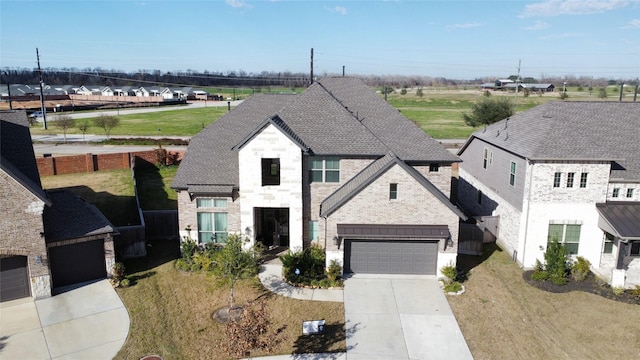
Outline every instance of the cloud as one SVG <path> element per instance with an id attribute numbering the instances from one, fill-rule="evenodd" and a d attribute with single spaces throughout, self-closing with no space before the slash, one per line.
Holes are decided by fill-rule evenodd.
<path id="1" fill-rule="evenodd" d="M 333 13 L 337 13 L 342 15 L 346 15 L 347 14 L 347 10 L 345 7 L 341 6 L 334 6 L 336 7 L 331 7 L 326 9 Z"/>
<path id="2" fill-rule="evenodd" d="M 547 0 L 543 2 L 526 5 L 521 17 L 548 16 L 571 15 L 579 15 L 600 13 L 627 6 L 630 2 L 622 0 Z"/>
<path id="3" fill-rule="evenodd" d="M 451 28 L 456 29 L 463 29 L 474 28 L 478 27 L 483 26 L 483 24 L 476 22 L 471 22 L 473 23 L 468 23 L 456 24 L 452 25 Z"/>
<path id="4" fill-rule="evenodd" d="M 234 8 L 251 8 L 253 7 L 245 2 L 246 1 L 240 0 L 225 0 L 226 4 Z"/>
<path id="5" fill-rule="evenodd" d="M 524 27 L 521 29 L 528 30 L 540 30 L 545 29 L 550 27 L 551 26 L 547 23 L 542 21 L 536 21 L 536 23 L 534 25 L 526 27 Z"/>
<path id="6" fill-rule="evenodd" d="M 569 38 L 573 38 L 582 36 L 582 34 L 573 32 L 568 32 L 564 33 L 556 34 L 540 37 L 540 39 L 545 40 L 562 39 Z"/>
<path id="7" fill-rule="evenodd" d="M 636 29 L 640 28 L 640 19 L 634 19 L 630 21 L 629 22 L 629 23 L 621 28 L 625 29 Z"/>

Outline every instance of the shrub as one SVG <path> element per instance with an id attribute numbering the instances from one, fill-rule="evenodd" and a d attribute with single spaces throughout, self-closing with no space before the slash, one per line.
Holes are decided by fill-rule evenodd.
<path id="1" fill-rule="evenodd" d="M 178 258 L 175 263 L 175 267 L 180 270 L 189 271 L 191 270 L 191 264 L 184 259 L 182 258 Z"/>
<path id="2" fill-rule="evenodd" d="M 125 277 L 126 273 L 125 265 L 124 264 L 120 262 L 116 262 L 113 266 L 112 270 L 114 279 L 118 282 L 122 281 Z"/>
<path id="3" fill-rule="evenodd" d="M 535 281 L 545 281 L 549 279 L 549 273 L 543 270 L 535 270 L 531 275 L 531 279 Z"/>
<path id="4" fill-rule="evenodd" d="M 341 274 L 342 274 L 342 267 L 335 259 L 330 262 L 330 263 L 329 267 L 326 272 L 327 278 L 331 287 L 333 285 Z"/>
<path id="5" fill-rule="evenodd" d="M 455 266 L 451 265 L 446 265 L 441 268 L 441 271 L 445 278 L 444 279 L 445 284 L 451 284 L 456 281 L 457 275 L 457 270 Z"/>
<path id="6" fill-rule="evenodd" d="M 634 289 L 629 290 L 630 294 L 635 297 L 640 299 L 640 285 L 636 285 Z"/>
<path id="7" fill-rule="evenodd" d="M 576 281 L 583 281 L 589 273 L 590 266 L 590 262 L 584 258 L 579 255 L 574 262 L 571 267 L 571 274 L 572 278 Z"/>
<path id="8" fill-rule="evenodd" d="M 560 97 L 561 100 L 565 100 L 569 98 L 569 95 L 565 92 L 561 92 L 559 97 Z"/>
<path id="9" fill-rule="evenodd" d="M 316 245 L 312 245 L 302 251 L 296 252 L 289 251 L 287 254 L 280 256 L 281 261 L 283 265 L 283 274 L 285 279 L 293 283 L 310 284 L 312 280 L 319 280 L 325 277 L 325 271 L 324 267 L 325 263 L 325 257 L 323 249 Z"/>
<path id="10" fill-rule="evenodd" d="M 613 291 L 614 295 L 619 296 L 623 295 L 625 291 L 624 287 L 612 287 L 612 293 Z"/>
<path id="11" fill-rule="evenodd" d="M 557 285 L 563 285 L 567 284 L 568 281 L 565 275 L 566 274 L 552 273 L 549 276 L 550 281 L 554 284 Z"/>
<path id="12" fill-rule="evenodd" d="M 452 282 L 445 285 L 444 287 L 444 291 L 450 293 L 456 293 L 462 290 L 462 286 L 459 282 L 455 281 L 452 281 Z"/>
<path id="13" fill-rule="evenodd" d="M 548 243 L 547 249 L 544 254 L 545 262 L 545 269 L 550 275 L 553 282 L 553 278 L 566 277 L 568 268 L 568 257 L 566 253 L 566 249 L 564 245 L 559 243 L 557 239 L 554 238 L 551 242 Z"/>
<path id="14" fill-rule="evenodd" d="M 127 287 L 131 285 L 131 283 L 129 279 L 125 278 L 120 281 L 120 286 L 123 287 Z"/>
<path id="15" fill-rule="evenodd" d="M 540 262 L 539 258 L 538 260 L 537 258 L 534 266 L 534 270 L 537 271 L 544 271 L 544 265 Z"/>
<path id="16" fill-rule="evenodd" d="M 192 262 L 192 258 L 195 253 L 197 249 L 197 244 L 195 240 L 190 238 L 189 236 L 185 236 L 181 244 L 181 252 L 182 260 L 183 258 L 186 262 L 191 263 Z"/>

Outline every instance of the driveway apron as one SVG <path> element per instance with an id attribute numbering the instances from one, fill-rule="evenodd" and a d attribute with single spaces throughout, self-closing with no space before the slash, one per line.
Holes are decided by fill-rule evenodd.
<path id="1" fill-rule="evenodd" d="M 473 359 L 471 354 L 445 296 L 435 277 L 364 277 L 356 276 L 345 280 L 344 301 L 347 332 L 347 355 L 349 360 L 366 359 L 370 360 L 431 359 Z"/>

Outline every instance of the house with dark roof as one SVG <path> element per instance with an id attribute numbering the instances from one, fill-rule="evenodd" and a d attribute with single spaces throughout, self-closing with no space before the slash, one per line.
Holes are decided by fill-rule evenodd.
<path id="1" fill-rule="evenodd" d="M 189 236 L 201 243 L 223 243 L 228 233 L 237 233 L 268 246 L 284 246 L 296 252 L 314 243 L 325 249 L 328 263 L 334 259 L 344 266 L 345 273 L 438 274 L 441 267 L 456 262 L 459 219 L 467 217 L 448 200 L 451 188 L 451 166 L 460 160 L 382 99 L 358 79 L 338 77 L 321 79 L 299 94 L 255 94 L 192 138 L 172 185 L 178 192 L 179 224 L 182 237 Z"/>
<path id="2" fill-rule="evenodd" d="M 479 226 L 496 238 L 498 244 L 524 268 L 532 268 L 538 260 L 542 261 L 548 242 L 555 239 L 564 244 L 572 257 L 581 256 L 589 260 L 593 272 L 607 279 L 612 286 L 629 288 L 640 284 L 640 156 L 640 104 L 618 102 L 549 102 L 486 127 L 473 133 L 458 153 L 463 162 L 459 168 L 458 202 L 466 211 L 478 219 Z"/>
<path id="3" fill-rule="evenodd" d="M 94 207 L 67 190 L 43 191 L 37 168 L 26 113 L 22 111 L 0 111 L 0 302 L 25 297 L 44 298 L 69 285 L 100 279 L 108 276 L 115 261 L 112 236 L 117 233 L 107 219 Z"/>

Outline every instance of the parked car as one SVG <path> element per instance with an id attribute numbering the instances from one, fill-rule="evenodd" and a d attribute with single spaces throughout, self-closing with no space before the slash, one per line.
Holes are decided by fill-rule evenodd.
<path id="1" fill-rule="evenodd" d="M 41 111 L 36 111 L 32 113 L 28 116 L 31 118 L 43 117 L 43 112 Z"/>

